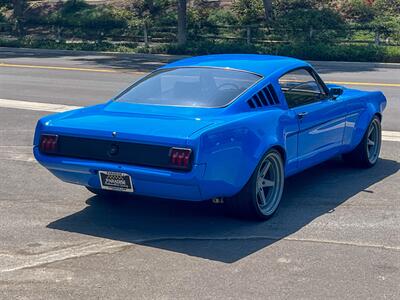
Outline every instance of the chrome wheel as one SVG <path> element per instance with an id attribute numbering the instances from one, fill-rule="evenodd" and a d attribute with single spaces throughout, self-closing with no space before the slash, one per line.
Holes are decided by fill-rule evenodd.
<path id="1" fill-rule="evenodd" d="M 371 164 L 374 164 L 378 158 L 380 150 L 381 142 L 381 134 L 379 121 L 375 118 L 371 123 L 368 129 L 367 138 L 367 151 L 368 159 Z"/>
<path id="2" fill-rule="evenodd" d="M 271 152 L 265 157 L 258 170 L 257 176 L 256 187 L 256 198 L 258 207 L 261 213 L 266 216 L 271 215 L 276 209 L 279 204 L 282 195 L 284 182 L 284 175 L 283 164 L 282 160 L 280 156 L 277 152 Z"/>

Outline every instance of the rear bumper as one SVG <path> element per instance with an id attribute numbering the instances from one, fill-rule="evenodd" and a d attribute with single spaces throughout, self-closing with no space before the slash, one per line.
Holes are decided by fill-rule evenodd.
<path id="1" fill-rule="evenodd" d="M 193 165 L 191 172 L 182 172 L 144 167 L 108 162 L 95 161 L 73 158 L 43 155 L 39 151 L 37 147 L 34 147 L 33 152 L 36 160 L 58 178 L 66 182 L 96 188 L 101 188 L 98 172 L 99 170 L 121 172 L 129 174 L 132 178 L 135 194 L 164 198 L 194 201 L 200 201 L 210 199 L 215 197 L 234 195 L 240 188 L 233 186 L 227 182 L 220 180 L 211 182 L 204 179 L 206 168 L 206 164 Z"/>

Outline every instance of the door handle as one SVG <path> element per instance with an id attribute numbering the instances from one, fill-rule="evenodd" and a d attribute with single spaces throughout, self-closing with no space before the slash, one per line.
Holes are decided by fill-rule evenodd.
<path id="1" fill-rule="evenodd" d="M 298 119 L 302 119 L 309 114 L 307 113 L 309 112 L 301 112 L 297 113 L 297 115 Z"/>

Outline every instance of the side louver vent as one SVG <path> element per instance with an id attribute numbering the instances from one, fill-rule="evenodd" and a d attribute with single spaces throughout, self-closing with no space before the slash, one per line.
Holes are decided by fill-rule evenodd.
<path id="1" fill-rule="evenodd" d="M 273 84 L 268 84 L 268 85 L 252 96 L 247 102 L 250 108 L 264 107 L 265 106 L 276 105 L 280 103 L 277 95 L 272 85 Z"/>

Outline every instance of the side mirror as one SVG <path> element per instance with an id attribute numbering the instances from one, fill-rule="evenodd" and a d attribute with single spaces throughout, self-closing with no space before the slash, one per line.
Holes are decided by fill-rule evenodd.
<path id="1" fill-rule="evenodd" d="M 343 94 L 343 89 L 339 87 L 334 87 L 329 89 L 329 97 L 333 99 L 335 99 L 339 97 L 339 96 Z"/>

